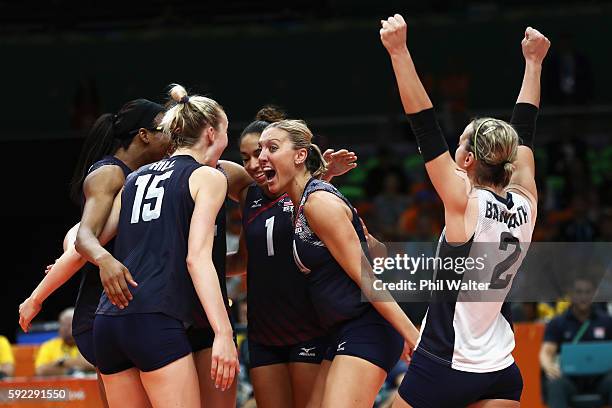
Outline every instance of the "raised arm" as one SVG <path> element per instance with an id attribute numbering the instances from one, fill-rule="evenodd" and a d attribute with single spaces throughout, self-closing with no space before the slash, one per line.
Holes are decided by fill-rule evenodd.
<path id="1" fill-rule="evenodd" d="M 436 119 L 432 103 L 418 76 L 411 56 L 406 45 L 406 24 L 401 15 L 396 14 L 386 20 L 381 20 L 382 26 L 380 32 L 381 40 L 390 56 L 405 113 L 407 114 L 421 154 L 424 158 L 427 172 L 436 190 L 443 202 L 447 213 L 463 214 L 467 205 L 468 197 L 466 193 L 465 180 L 457 174 L 457 167 L 448 150 L 448 146 Z"/>
<path id="2" fill-rule="evenodd" d="M 525 59 L 525 69 L 522 84 L 512 116 L 511 123 L 518 133 L 520 140 L 520 145 L 517 152 L 517 158 L 514 163 L 515 167 L 508 189 L 514 188 L 528 197 L 534 206 L 537 206 L 537 190 L 535 180 L 535 162 L 532 147 L 535 135 L 536 123 L 540 101 L 542 63 L 550 46 L 550 41 L 538 31 L 528 26 L 521 44 L 523 55 Z"/>
<path id="3" fill-rule="evenodd" d="M 363 286 L 369 284 L 369 279 L 365 282 L 361 279 L 371 275 L 371 270 L 365 270 L 369 265 L 363 253 L 361 243 L 351 221 L 352 214 L 344 202 L 337 197 L 327 192 L 316 192 L 310 195 L 304 207 L 304 213 L 310 226 L 315 233 L 324 243 L 334 258 L 354 282 L 362 289 L 362 293 L 367 296 L 372 292 Z M 377 310 L 404 338 L 411 347 L 415 345 L 418 335 L 418 331 L 396 302 L 385 296 L 385 300 L 368 299 Z"/>
<path id="4" fill-rule="evenodd" d="M 24 332 L 28 332 L 31 322 L 41 310 L 43 302 L 54 292 L 71 278 L 76 272 L 82 268 L 87 261 L 76 251 L 75 244 L 76 232 L 81 223 L 78 223 L 68 231 L 64 239 L 65 252 L 56 261 L 51 267 L 43 279 L 31 294 L 19 307 L 19 323 Z M 119 210 L 118 206 L 113 206 L 111 213 L 100 235 L 99 240 L 101 245 L 105 245 L 114 237 L 118 220 Z"/>
<path id="5" fill-rule="evenodd" d="M 217 273 L 212 258 L 212 250 L 216 216 L 223 204 L 227 193 L 227 183 L 225 177 L 218 171 L 209 167 L 203 166 L 192 173 L 189 182 L 190 190 L 195 203 L 194 209 L 191 220 L 188 244 L 187 266 L 198 296 L 215 335 L 212 351 L 211 377 L 215 380 L 215 385 L 223 390 L 231 385 L 238 369 L 237 351 L 233 342 L 231 326 L 219 283 Z"/>

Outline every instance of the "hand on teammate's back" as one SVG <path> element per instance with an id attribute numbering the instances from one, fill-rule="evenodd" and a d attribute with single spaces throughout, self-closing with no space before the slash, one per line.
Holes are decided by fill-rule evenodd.
<path id="1" fill-rule="evenodd" d="M 537 30 L 531 27 L 527 27 L 525 31 L 525 36 L 521 43 L 524 57 L 527 62 L 532 62 L 537 64 L 541 64 L 547 53 L 551 43 L 546 36 L 545 36 Z"/>
<path id="2" fill-rule="evenodd" d="M 134 287 L 138 286 L 132 277 L 128 269 L 120 262 L 111 256 L 109 256 L 103 261 L 99 263 L 100 274 L 101 282 L 108 297 L 112 304 L 122 309 L 128 306 L 129 301 L 133 299 L 133 297 L 128 287 L 128 283 Z"/>
<path id="3" fill-rule="evenodd" d="M 381 20 L 382 27 L 380 30 L 380 35 L 382 43 L 390 54 L 403 51 L 406 49 L 406 23 L 400 14 L 396 14 L 392 17 L 390 17 L 386 20 Z"/>
<path id="4" fill-rule="evenodd" d="M 234 380 L 236 374 L 240 371 L 237 350 L 231 334 L 224 335 L 222 334 L 215 334 L 212 350 L 211 367 L 211 378 L 215 383 L 215 387 L 224 391 L 229 389 Z"/>

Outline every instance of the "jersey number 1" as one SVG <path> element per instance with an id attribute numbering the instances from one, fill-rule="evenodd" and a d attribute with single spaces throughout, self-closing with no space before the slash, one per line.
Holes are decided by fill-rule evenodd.
<path id="1" fill-rule="evenodd" d="M 143 201 L 143 197 L 148 200 L 156 199 L 152 210 L 152 203 L 146 203 L 142 208 L 142 220 L 146 222 L 156 219 L 160 217 L 164 193 L 164 189 L 163 186 L 157 186 L 160 182 L 169 178 L 173 172 L 172 170 L 154 177 L 150 185 L 147 184 L 152 176 L 152 174 L 143 175 L 138 177 L 135 183 L 137 189 L 132 210 L 131 223 L 133 224 L 139 222 L 141 213 L 141 206 Z"/>
<path id="2" fill-rule="evenodd" d="M 273 232 L 275 216 L 273 216 L 265 220 L 266 233 L 267 247 L 267 252 L 268 256 L 274 256 Z"/>

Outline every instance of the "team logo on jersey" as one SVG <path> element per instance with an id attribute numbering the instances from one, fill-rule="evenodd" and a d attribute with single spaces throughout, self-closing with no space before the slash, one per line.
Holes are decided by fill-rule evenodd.
<path id="1" fill-rule="evenodd" d="M 293 204 L 291 200 L 287 200 L 283 202 L 283 212 L 288 212 L 293 213 Z"/>
<path id="2" fill-rule="evenodd" d="M 262 198 L 256 200 L 254 200 L 250 208 L 256 208 L 261 207 L 262 203 L 261 205 Z"/>
<path id="3" fill-rule="evenodd" d="M 337 351 L 341 351 L 345 350 L 344 347 L 344 346 L 346 342 L 346 341 L 339 343 L 337 347 Z"/>
<path id="4" fill-rule="evenodd" d="M 313 348 L 301 348 L 302 351 L 299 354 L 299 356 L 306 357 L 316 357 L 316 353 L 315 353 L 311 351 L 317 348 L 315 347 L 311 347 Z"/>

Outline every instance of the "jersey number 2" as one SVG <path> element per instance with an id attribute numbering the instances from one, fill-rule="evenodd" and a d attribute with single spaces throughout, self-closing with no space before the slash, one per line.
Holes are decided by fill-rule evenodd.
<path id="1" fill-rule="evenodd" d="M 163 186 L 157 186 L 160 182 L 169 178 L 173 172 L 172 170 L 154 177 L 150 185 L 148 183 L 152 176 L 152 174 L 143 175 L 138 177 L 135 183 L 137 189 L 132 210 L 131 223 L 133 224 L 139 222 L 141 214 L 141 206 L 143 201 L 143 197 L 148 200 L 156 199 L 152 210 L 152 203 L 146 203 L 142 208 L 142 220 L 146 222 L 156 219 L 160 217 L 164 193 L 164 189 Z"/>
<path id="2" fill-rule="evenodd" d="M 501 232 L 499 249 L 506 251 L 509 245 L 513 245 L 515 247 L 512 253 L 505 259 L 495 266 L 489 288 L 492 289 L 503 289 L 507 287 L 512 278 L 512 274 L 509 274 L 503 278 L 500 276 L 505 272 L 517 261 L 520 256 L 521 250 L 519 239 L 515 237 L 508 232 Z"/>
<path id="3" fill-rule="evenodd" d="M 273 216 L 265 220 L 266 233 L 267 247 L 267 252 L 268 256 L 274 256 L 273 232 L 273 231 L 275 216 Z"/>

